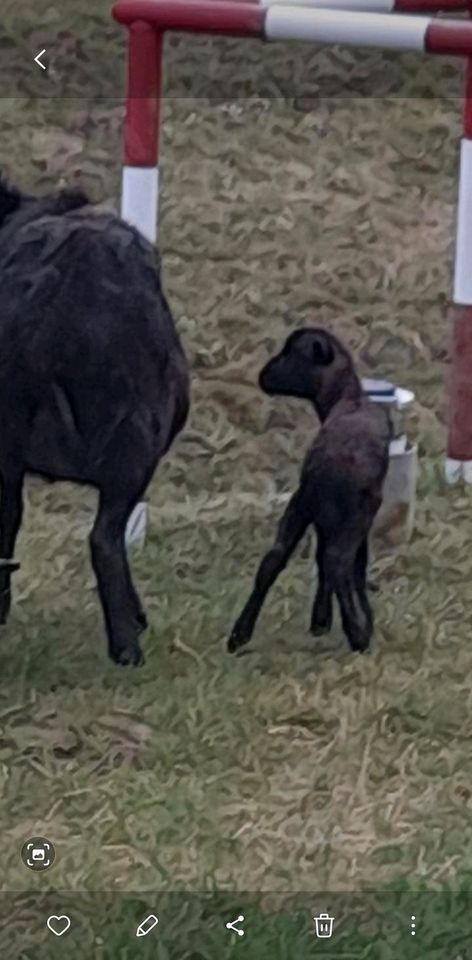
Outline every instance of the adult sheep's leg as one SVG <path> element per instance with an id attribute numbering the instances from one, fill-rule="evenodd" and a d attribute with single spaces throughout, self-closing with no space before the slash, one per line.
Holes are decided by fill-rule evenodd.
<path id="1" fill-rule="evenodd" d="M 146 620 L 131 578 L 125 544 L 125 531 L 128 518 L 141 493 L 132 499 L 124 499 L 118 492 L 108 487 L 100 491 L 99 508 L 90 539 L 92 563 L 97 580 L 100 598 L 104 614 L 109 646 L 109 655 L 119 665 L 137 665 L 143 662 L 143 657 L 139 642 L 139 636 L 145 626 Z"/>
<path id="2" fill-rule="evenodd" d="M 21 524 L 23 509 L 23 498 L 22 494 L 23 482 L 23 476 L 12 471 L 2 470 L 2 486 L 0 500 L 0 624 L 6 624 L 11 604 L 11 575 L 20 565 L 12 560 L 17 536 Z"/>
<path id="3" fill-rule="evenodd" d="M 373 632 L 373 616 L 367 593 L 368 587 L 367 577 L 368 559 L 368 539 L 366 536 L 361 543 L 358 549 L 355 560 L 355 573 L 356 589 L 360 605 L 365 615 L 367 624 Z"/>
<path id="4" fill-rule="evenodd" d="M 332 605 L 332 591 L 328 584 L 325 566 L 325 560 L 326 540 L 322 530 L 317 528 L 317 544 L 316 557 L 318 572 L 318 584 L 312 612 L 310 631 L 316 636 L 327 632 L 331 629 L 333 612 Z"/>
<path id="5" fill-rule="evenodd" d="M 268 591 L 286 565 L 295 548 L 308 527 L 311 517 L 302 493 L 299 489 L 292 497 L 279 524 L 276 539 L 274 545 L 265 555 L 258 569 L 253 590 L 231 633 L 228 643 L 228 652 L 234 652 L 250 640 L 259 614 Z"/>

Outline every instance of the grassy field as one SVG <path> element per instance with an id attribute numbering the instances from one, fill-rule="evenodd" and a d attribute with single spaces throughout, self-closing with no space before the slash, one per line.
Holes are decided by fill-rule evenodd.
<path id="1" fill-rule="evenodd" d="M 434 890 L 468 884 L 472 861 L 472 762 L 468 724 L 471 701 L 472 507 L 470 491 L 446 489 L 442 479 L 448 367 L 448 318 L 457 177 L 461 76 L 452 64 L 364 51 L 315 51 L 291 47 L 176 39 L 169 43 L 162 148 L 162 260 L 165 286 L 193 369 L 193 408 L 189 424 L 152 484 L 150 538 L 132 566 L 152 624 L 144 640 L 147 664 L 140 672 L 120 672 L 107 661 L 103 628 L 85 542 L 95 500 L 92 492 L 30 481 L 12 618 L 2 635 L 0 703 L 0 847 L 3 891 L 26 891 L 203 892 L 378 891 L 408 881 Z M 258 559 L 272 537 L 278 496 L 294 487 L 301 458 L 316 427 L 310 411 L 292 402 L 270 401 L 257 393 L 257 370 L 288 330 L 310 321 L 327 325 L 351 345 L 363 374 L 390 377 L 418 394 L 408 432 L 419 441 L 421 460 L 417 521 L 411 544 L 373 564 L 381 590 L 375 599 L 376 643 L 371 656 L 351 657 L 337 626 L 328 642 L 315 642 L 307 632 L 313 589 L 312 544 L 306 543 L 269 598 L 248 656 L 234 660 L 225 655 L 224 641 L 249 589 Z M 89 15 L 87 0 L 52 7 L 23 0 L 20 11 L 8 4 L 0 44 L 9 82 L 0 106 L 0 166 L 24 187 L 46 191 L 61 182 L 83 182 L 96 200 L 115 205 L 119 192 L 123 42 L 102 0 Z M 57 842 L 57 862 L 50 874 L 35 876 L 18 859 L 23 839 L 39 833 Z M 26 55 L 47 46 L 55 70 L 43 97 Z M 90 947 L 88 956 L 131 958 L 117 933 L 113 948 Z M 288 957 L 281 934 L 275 954 L 262 935 L 251 956 Z M 55 956 L 50 943 L 41 954 L 9 941 L 8 957 Z M 153 957 L 211 956 L 164 948 Z M 395 956 L 370 952 L 361 937 L 358 956 Z"/>

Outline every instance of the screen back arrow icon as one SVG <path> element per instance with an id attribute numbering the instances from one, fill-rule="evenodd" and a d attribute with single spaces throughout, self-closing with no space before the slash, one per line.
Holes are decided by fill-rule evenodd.
<path id="1" fill-rule="evenodd" d="M 34 59 L 34 60 L 44 71 L 47 67 L 42 63 L 40 58 L 41 58 L 46 51 L 44 48 Z"/>

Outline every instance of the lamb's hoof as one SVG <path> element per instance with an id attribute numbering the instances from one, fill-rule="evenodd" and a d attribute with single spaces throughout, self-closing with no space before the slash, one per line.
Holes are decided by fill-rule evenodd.
<path id="1" fill-rule="evenodd" d="M 111 659 L 119 666 L 125 667 L 130 666 L 136 667 L 145 664 L 145 659 L 143 653 L 140 647 L 137 644 L 118 650 L 110 652 Z"/>
<path id="2" fill-rule="evenodd" d="M 320 621 L 316 622 L 312 622 L 310 626 L 310 631 L 312 635 L 316 637 L 324 635 L 330 632 L 331 628 L 331 623 L 327 621 L 322 622 Z"/>
<path id="3" fill-rule="evenodd" d="M 311 614 L 310 631 L 314 637 L 323 635 L 331 631 L 333 616 L 333 612 L 332 603 L 324 597 L 317 594 L 312 609 Z"/>
<path id="4" fill-rule="evenodd" d="M 364 641 L 350 641 L 351 650 L 355 653 L 364 654 L 370 650 L 370 640 Z"/>

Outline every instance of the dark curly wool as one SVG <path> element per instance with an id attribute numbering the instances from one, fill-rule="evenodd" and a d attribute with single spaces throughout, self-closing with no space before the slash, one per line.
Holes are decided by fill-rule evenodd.
<path id="1" fill-rule="evenodd" d="M 119 663 L 140 662 L 141 654 L 138 637 L 146 622 L 130 578 L 123 537 L 130 513 L 143 494 L 161 458 L 185 423 L 189 406 L 189 370 L 161 284 L 153 248 L 139 233 L 115 215 L 94 210 L 81 192 L 67 192 L 41 200 L 24 195 L 0 181 L 0 467 L 2 490 L 0 525 L 0 620 L 5 623 L 10 605 L 11 560 L 22 514 L 22 483 L 25 472 L 92 485 L 100 491 L 99 509 L 91 538 L 92 559 L 105 617 L 111 657 Z"/>
<path id="2" fill-rule="evenodd" d="M 335 337 L 325 330 L 320 328 L 297 331 L 290 336 L 281 352 L 266 365 L 260 375 L 260 387 L 270 395 L 285 395 L 309 400 L 315 408 L 322 426 L 304 461 L 299 487 L 291 499 L 279 526 L 275 543 L 260 565 L 252 593 L 233 630 L 229 642 L 229 651 L 235 651 L 250 639 L 265 596 L 309 526 L 314 525 L 317 535 L 318 587 L 311 618 L 311 630 L 316 635 L 329 630 L 332 622 L 332 598 L 334 593 L 339 603 L 344 631 L 352 649 L 361 652 L 368 648 L 373 630 L 373 618 L 367 594 L 368 537 L 375 515 L 381 504 L 383 483 L 386 475 L 391 427 L 388 414 L 364 395 L 349 353 Z"/>

